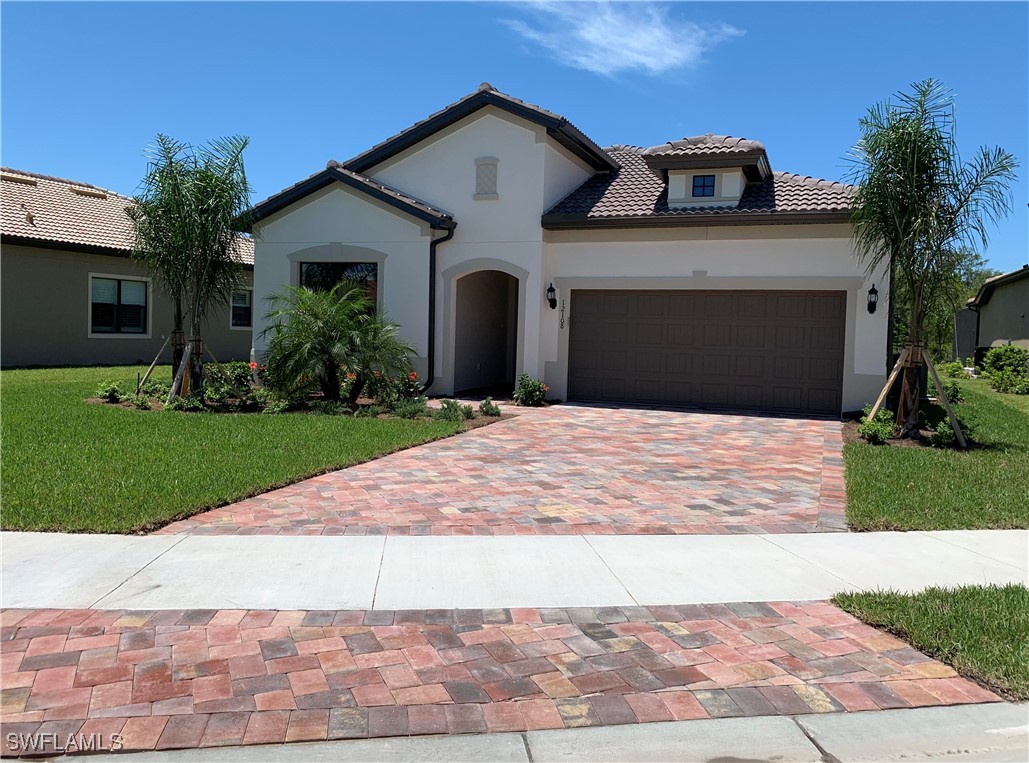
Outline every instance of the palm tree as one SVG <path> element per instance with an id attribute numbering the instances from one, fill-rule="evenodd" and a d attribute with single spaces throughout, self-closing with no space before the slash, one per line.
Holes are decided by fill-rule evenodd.
<path id="1" fill-rule="evenodd" d="M 907 317 L 907 344 L 918 349 L 924 344 L 926 317 L 944 296 L 962 262 L 961 246 L 987 248 L 987 224 L 1004 217 L 1010 210 L 1010 187 L 1018 164 L 1013 155 L 1000 148 L 981 147 L 968 163 L 961 160 L 955 140 L 954 96 L 932 78 L 912 85 L 912 93 L 897 93 L 895 103 L 878 104 L 860 121 L 861 139 L 854 148 L 852 179 L 858 187 L 853 222 L 856 251 L 872 273 L 890 267 L 899 291 L 904 290 L 911 305 Z M 906 436 L 917 436 L 921 355 L 915 352 L 912 365 L 905 367 L 906 392 L 898 412 Z"/>
<path id="2" fill-rule="evenodd" d="M 242 284 L 242 266 L 239 250 L 239 234 L 247 229 L 250 192 L 242 158 L 249 139 L 239 136 L 217 139 L 198 149 L 160 134 L 148 151 L 149 165 L 142 189 L 129 213 L 134 223 L 134 257 L 147 265 L 160 287 L 174 303 L 175 375 L 170 397 L 180 394 L 187 365 L 190 372 L 190 388 L 202 395 L 203 376 L 202 321 L 212 308 L 228 305 L 232 292 Z M 185 319 L 189 319 L 189 342 L 183 343 Z"/>
<path id="3" fill-rule="evenodd" d="M 262 335 L 269 335 L 266 378 L 270 387 L 285 397 L 293 397 L 316 385 L 327 401 L 341 401 L 344 373 L 351 378 L 347 402 L 353 404 L 370 379 L 377 373 L 389 377 L 410 373 L 414 348 L 398 336 L 398 328 L 383 315 L 374 313 L 374 303 L 362 285 L 351 282 L 341 282 L 328 291 L 314 290 L 304 287 L 285 287 L 283 291 L 270 297 L 271 308 L 264 317 L 270 322 Z"/>

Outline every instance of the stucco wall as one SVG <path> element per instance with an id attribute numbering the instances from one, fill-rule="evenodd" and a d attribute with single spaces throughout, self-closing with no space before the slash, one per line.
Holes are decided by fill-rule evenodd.
<path id="1" fill-rule="evenodd" d="M 260 333 L 267 323 L 263 317 L 268 308 L 267 297 L 281 290 L 282 286 L 299 284 L 299 262 L 378 262 L 379 305 L 401 329 L 401 333 L 416 349 L 415 367 L 420 375 L 426 371 L 428 290 L 428 255 L 431 232 L 427 225 L 363 194 L 337 183 L 273 215 L 255 226 L 255 320 L 254 343 L 258 355 L 263 354 L 266 344 Z"/>
<path id="2" fill-rule="evenodd" d="M 122 364 L 152 361 L 172 327 L 172 306 L 151 281 L 148 292 L 150 308 L 149 338 L 130 335 L 89 336 L 90 317 L 89 273 L 146 277 L 146 269 L 128 258 L 71 252 L 4 244 L 0 256 L 0 362 L 4 366 Z M 251 330 L 230 329 L 227 307 L 212 313 L 204 327 L 204 339 L 220 361 L 248 360 L 251 346 Z M 246 271 L 247 284 L 252 284 L 252 272 Z M 170 362 L 171 352 L 166 349 L 165 360 Z"/>
<path id="3" fill-rule="evenodd" d="M 980 318 L 978 346 L 983 347 L 992 347 L 1013 344 L 1029 348 L 1029 279 L 1023 279 L 998 286 L 987 303 L 980 308 Z"/>
<path id="4" fill-rule="evenodd" d="M 843 399 L 844 410 L 857 410 L 875 397 L 885 380 L 887 312 L 884 308 L 870 316 L 865 308 L 867 292 L 873 282 L 853 256 L 848 226 L 806 225 L 802 226 L 772 226 L 552 232 L 547 235 L 544 256 L 544 280 L 553 281 L 558 292 L 559 310 L 550 310 L 544 301 L 539 302 L 541 329 L 541 364 L 552 395 L 563 399 L 567 392 L 567 361 L 569 330 L 570 290 L 578 288 L 609 288 L 842 290 L 848 293 Z M 874 278 L 883 306 L 889 301 L 883 277 Z"/>

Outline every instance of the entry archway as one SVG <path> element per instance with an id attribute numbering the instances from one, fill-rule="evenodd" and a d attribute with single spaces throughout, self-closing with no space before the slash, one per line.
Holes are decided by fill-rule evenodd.
<path id="1" fill-rule="evenodd" d="M 485 269 L 472 272 L 457 279 L 455 286 L 456 319 L 454 353 L 454 393 L 476 391 L 491 393 L 510 392 L 514 387 L 517 358 L 519 295 L 519 280 L 508 273 L 498 270 Z"/>

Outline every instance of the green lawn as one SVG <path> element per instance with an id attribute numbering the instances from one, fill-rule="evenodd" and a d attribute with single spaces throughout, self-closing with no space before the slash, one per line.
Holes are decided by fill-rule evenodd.
<path id="1" fill-rule="evenodd" d="M 966 401 L 959 406 L 960 413 L 974 423 L 978 446 L 966 452 L 918 447 L 874 446 L 861 442 L 847 444 L 844 449 L 848 503 L 847 520 L 853 530 L 915 530 L 1013 528 L 1029 527 L 1029 397 L 996 393 L 982 380 L 960 382 Z"/>
<path id="2" fill-rule="evenodd" d="M 883 592 L 838 594 L 832 599 L 834 603 L 870 625 L 882 628 L 904 639 L 923 652 L 950 665 L 964 675 L 980 682 L 1012 699 L 1029 700 L 1029 590 L 1023 585 L 1002 586 L 970 586 L 953 589 L 930 588 L 914 595 Z"/>
<path id="3" fill-rule="evenodd" d="M 439 421 L 361 418 L 299 414 L 220 414 L 141 411 L 84 402 L 104 379 L 116 381 L 125 389 L 133 389 L 141 367 L 90 368 L 13 370 L 0 372 L 0 409 L 2 510 L 0 524 L 4 529 L 126 533 L 151 529 L 182 517 L 332 469 L 366 461 L 399 449 L 453 434 L 461 425 Z M 170 377 L 170 370 L 162 368 L 162 378 Z"/>

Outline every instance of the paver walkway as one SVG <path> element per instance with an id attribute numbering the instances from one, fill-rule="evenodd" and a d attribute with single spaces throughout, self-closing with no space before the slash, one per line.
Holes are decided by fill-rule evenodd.
<path id="1" fill-rule="evenodd" d="M 787 533 L 846 528 L 840 422 L 768 417 L 561 405 L 546 409 L 521 409 L 514 419 L 321 476 L 168 525 L 160 533 L 337 535 L 670 534 Z"/>
<path id="2" fill-rule="evenodd" d="M 5 735 L 103 736 L 119 735 L 126 749 L 161 749 L 422 734 L 517 731 L 734 716 L 790 715 L 998 701 L 998 696 L 955 674 L 953 670 L 824 602 L 614 608 L 361 611 L 6 610 L 2 614 L 2 707 Z"/>

